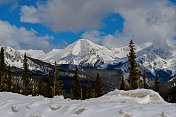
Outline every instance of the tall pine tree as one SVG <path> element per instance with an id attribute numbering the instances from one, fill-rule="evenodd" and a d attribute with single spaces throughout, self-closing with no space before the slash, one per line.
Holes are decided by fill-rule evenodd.
<path id="1" fill-rule="evenodd" d="M 16 77 L 13 77 L 13 83 L 12 92 L 15 93 L 22 93 L 20 92 L 22 88 L 22 87 L 19 85 L 23 83 L 19 81 L 21 80 L 20 79 Z"/>
<path id="2" fill-rule="evenodd" d="M 159 92 L 159 84 L 160 82 L 157 74 L 156 73 L 156 78 L 154 82 L 154 90 L 157 92 Z"/>
<path id="3" fill-rule="evenodd" d="M 87 97 L 86 95 L 87 99 L 92 98 L 92 85 L 90 80 L 89 79 L 87 86 Z"/>
<path id="4" fill-rule="evenodd" d="M 8 66 L 7 77 L 6 86 L 7 84 L 7 91 L 10 92 L 12 91 L 12 78 L 13 80 L 12 76 L 12 72 L 11 71 L 10 66 Z"/>
<path id="5" fill-rule="evenodd" d="M 43 91 L 44 93 L 43 86 L 43 80 L 41 76 L 40 79 L 38 81 L 38 89 L 37 94 L 40 95 L 44 95 Z"/>
<path id="6" fill-rule="evenodd" d="M 145 71 L 144 69 L 143 76 L 143 88 L 148 89 L 147 78 Z"/>
<path id="7" fill-rule="evenodd" d="M 82 100 L 88 99 L 87 98 L 87 86 L 88 85 L 84 84 L 82 90 Z"/>
<path id="8" fill-rule="evenodd" d="M 73 90 L 72 88 L 73 98 L 76 99 L 81 99 L 81 90 L 80 81 L 78 73 L 78 69 L 76 65 L 75 75 L 74 73 L 74 75 L 72 85 L 73 83 Z"/>
<path id="9" fill-rule="evenodd" d="M 128 59 L 129 63 L 130 61 L 129 74 L 129 89 L 137 89 L 138 87 L 138 76 L 139 72 L 138 74 L 139 70 L 137 68 L 138 66 L 135 59 L 136 59 L 135 48 L 135 46 L 133 40 L 131 40 L 129 44 L 129 50 L 130 48 L 129 55 L 127 55 Z"/>
<path id="10" fill-rule="evenodd" d="M 44 95 L 42 96 L 47 97 L 48 93 L 47 92 L 47 83 L 44 82 L 42 76 L 38 81 L 38 89 L 37 94 L 40 95 Z"/>
<path id="11" fill-rule="evenodd" d="M 59 71 L 58 66 L 55 61 L 55 71 L 54 84 L 54 96 L 57 95 L 63 95 L 64 91 L 63 89 L 62 89 L 64 85 L 62 80 L 59 79 Z"/>
<path id="12" fill-rule="evenodd" d="M 4 54 L 4 49 L 2 46 L 0 54 L 0 91 L 3 91 L 4 85 L 3 83 L 5 75 L 5 67 Z"/>
<path id="13" fill-rule="evenodd" d="M 30 84 L 31 87 L 30 90 L 31 93 L 29 93 L 33 95 L 31 96 L 36 96 L 37 94 L 38 88 L 37 84 L 38 86 L 38 83 L 36 79 L 32 78 Z"/>
<path id="14" fill-rule="evenodd" d="M 122 75 L 120 87 L 120 90 L 125 90 L 125 86 L 124 75 Z"/>
<path id="15" fill-rule="evenodd" d="M 23 85 L 23 94 L 25 95 L 29 95 L 30 89 L 30 77 L 29 66 L 27 62 L 27 58 L 26 53 L 24 54 L 23 65 L 22 77 Z"/>
<path id="16" fill-rule="evenodd" d="M 39 82 L 41 82 L 39 83 L 39 90 L 38 91 L 39 93 L 38 94 L 43 95 L 44 97 L 48 97 L 48 88 L 47 87 L 48 87 L 48 83 L 43 82 L 43 80 L 40 81 Z M 40 92 L 39 92 L 40 89 Z M 41 84 L 40 84 L 41 83 Z"/>
<path id="17" fill-rule="evenodd" d="M 47 84 L 46 93 L 47 93 L 46 97 L 51 98 L 53 98 L 54 94 L 53 89 L 53 80 L 51 72 L 51 71 L 50 69 L 48 75 L 47 80 Z"/>
<path id="18" fill-rule="evenodd" d="M 96 95 L 96 97 L 99 97 L 103 95 L 104 93 L 104 92 L 100 78 L 100 76 L 98 72 L 96 78 L 95 84 L 96 83 L 95 89 Z"/>

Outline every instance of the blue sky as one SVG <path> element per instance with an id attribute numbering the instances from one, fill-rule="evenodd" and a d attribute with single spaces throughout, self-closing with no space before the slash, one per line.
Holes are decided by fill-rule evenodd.
<path id="1" fill-rule="evenodd" d="M 17 49 L 42 49 L 47 51 L 53 48 L 63 48 L 68 45 L 81 38 L 86 38 L 98 44 L 103 45 L 109 47 L 119 47 L 128 44 L 129 39 L 132 38 L 138 42 L 152 41 L 154 42 L 160 38 L 160 39 L 165 41 L 168 38 L 174 38 L 176 34 L 175 35 L 173 24 L 176 17 L 174 13 L 175 13 L 175 0 L 158 0 L 154 3 L 150 0 L 147 3 L 143 0 L 133 0 L 137 3 L 124 3 L 123 0 L 117 0 L 117 2 L 113 2 L 113 0 L 110 0 L 107 4 L 107 1 L 96 0 L 91 3 L 83 2 L 80 0 L 75 0 L 76 2 L 69 0 L 67 2 L 63 2 L 63 0 L 0 0 L 0 32 L 2 29 L 3 35 L 0 39 L 2 45 L 6 45 L 11 46 Z M 3 32 L 4 25 L 8 29 Z M 146 21 L 145 23 L 141 22 L 144 18 Z M 166 22 L 163 16 L 167 17 Z M 13 31 L 16 32 L 14 37 L 13 35 Z M 144 34 L 141 40 L 141 34 Z M 88 8 L 82 7 L 87 5 Z M 161 32 L 165 29 L 165 33 Z M 115 4 L 121 4 L 118 6 Z M 97 8 L 93 8 L 97 5 Z M 137 8 L 140 11 L 136 11 Z M 169 20 L 172 23 L 168 23 Z M 152 30 L 155 32 L 150 32 Z M 161 38 L 161 33 L 163 34 Z M 24 29 L 20 29 L 23 27 Z M 147 28 L 145 32 L 146 26 Z M 158 23 L 155 22 L 162 22 Z"/>
<path id="2" fill-rule="evenodd" d="M 32 28 L 36 31 L 40 33 L 38 34 L 44 35 L 48 34 L 54 36 L 54 40 L 52 40 L 49 42 L 53 44 L 56 46 L 62 46 L 60 47 L 66 46 L 63 42 L 63 40 L 69 44 L 70 44 L 77 40 L 78 39 L 82 38 L 81 36 L 83 32 L 84 31 L 78 32 L 72 32 L 68 31 L 62 32 L 55 32 L 53 31 L 49 28 L 41 24 L 32 24 L 28 23 L 20 22 L 20 6 L 27 5 L 36 5 L 36 0 L 27 1 L 27 0 L 25 1 L 21 1 L 19 2 L 19 6 L 13 10 L 11 10 L 11 8 L 13 5 L 14 4 L 9 4 L 1 5 L 0 8 L 0 14 L 2 14 L 0 18 L 0 20 L 7 21 L 11 24 L 14 25 L 16 25 L 18 27 L 27 27 L 25 28 L 29 30 Z M 124 19 L 118 14 L 109 14 L 101 21 L 104 23 L 98 30 L 105 33 L 104 35 L 107 34 L 112 34 L 118 30 L 121 32 L 122 32 L 123 27 L 123 23 Z"/>

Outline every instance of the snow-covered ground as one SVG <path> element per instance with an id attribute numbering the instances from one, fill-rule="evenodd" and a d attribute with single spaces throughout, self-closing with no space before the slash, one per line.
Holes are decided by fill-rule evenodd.
<path id="1" fill-rule="evenodd" d="M 129 91 L 122 91 L 116 90 L 109 93 L 99 98 L 97 98 L 86 100 L 80 101 L 82 100 L 77 100 L 63 99 L 63 97 L 56 97 L 52 99 L 45 98 L 41 96 L 36 97 L 28 96 L 24 96 L 17 94 L 10 93 L 4 92 L 0 93 L 0 117 L 78 117 L 133 117 L 176 117 L 176 104 L 174 104 L 166 103 L 159 95 L 159 94 L 153 91 L 149 90 L 141 89 L 137 89 L 139 90 Z"/>

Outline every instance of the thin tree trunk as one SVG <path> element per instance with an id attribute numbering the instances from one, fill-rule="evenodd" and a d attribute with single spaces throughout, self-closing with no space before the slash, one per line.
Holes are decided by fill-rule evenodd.
<path id="1" fill-rule="evenodd" d="M 56 83 L 56 78 L 54 82 L 54 86 L 53 91 L 55 97 L 56 93 L 55 95 L 56 90 L 55 92 L 56 86 L 55 87 Z"/>

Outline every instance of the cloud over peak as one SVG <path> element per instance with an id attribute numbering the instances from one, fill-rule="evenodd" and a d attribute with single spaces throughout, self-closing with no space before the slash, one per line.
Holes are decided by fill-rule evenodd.
<path id="1" fill-rule="evenodd" d="M 37 23 L 41 23 L 49 27 L 55 32 L 72 31 L 72 32 L 91 30 L 96 30 L 100 28 L 102 24 L 101 20 L 107 16 L 111 13 L 117 13 L 121 15 L 124 19 L 123 34 L 113 35 L 109 35 L 103 38 L 102 43 L 106 46 L 112 39 L 115 43 L 117 39 L 118 41 L 117 46 L 123 44 L 121 43 L 132 38 L 138 43 L 142 43 L 147 41 L 158 42 L 164 42 L 168 39 L 172 39 L 176 34 L 176 5 L 168 0 L 48 0 L 46 3 L 38 4 L 36 8 L 32 6 L 23 6 L 21 9 L 22 14 L 21 19 L 22 22 Z M 90 34 L 90 31 L 82 36 L 84 37 L 88 37 L 91 41 L 90 37 L 98 43 L 96 32 Z"/>

